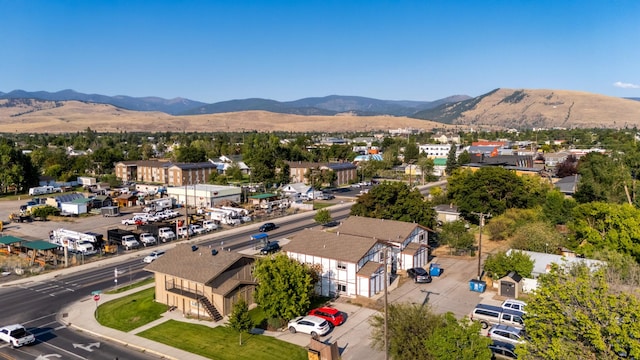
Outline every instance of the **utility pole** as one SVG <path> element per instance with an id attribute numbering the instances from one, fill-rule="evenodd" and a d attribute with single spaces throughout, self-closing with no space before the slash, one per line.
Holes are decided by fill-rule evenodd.
<path id="1" fill-rule="evenodd" d="M 489 213 L 485 214 L 485 213 L 472 212 L 470 213 L 479 217 L 479 227 L 480 235 L 479 233 L 478 255 L 478 263 L 477 276 L 478 280 L 481 280 L 481 265 L 482 247 L 481 249 L 482 243 L 482 234 L 485 218 L 490 218 L 492 215 Z"/>
<path id="2" fill-rule="evenodd" d="M 387 295 L 388 289 L 388 274 L 387 267 L 388 247 L 385 247 L 384 250 L 384 346 L 385 360 L 389 360 L 389 348 L 388 327 L 388 299 Z"/>

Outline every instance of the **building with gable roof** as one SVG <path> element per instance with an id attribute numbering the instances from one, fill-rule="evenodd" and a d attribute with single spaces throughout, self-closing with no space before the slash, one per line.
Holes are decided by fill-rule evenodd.
<path id="1" fill-rule="evenodd" d="M 147 271 L 153 272 L 155 276 L 155 297 L 156 301 L 176 308 L 185 315 L 209 317 L 217 321 L 221 320 L 223 316 L 230 314 L 235 303 L 240 299 L 244 299 L 248 305 L 254 303 L 253 297 L 256 285 L 256 280 L 252 273 L 252 268 L 255 261 L 254 257 L 235 252 L 219 251 L 206 247 L 199 248 L 195 245 L 183 244 L 178 244 L 174 249 L 167 250 L 166 254 L 145 267 Z"/>

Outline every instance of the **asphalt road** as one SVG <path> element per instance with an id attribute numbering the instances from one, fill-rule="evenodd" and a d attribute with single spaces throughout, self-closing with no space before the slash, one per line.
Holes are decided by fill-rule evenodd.
<path id="1" fill-rule="evenodd" d="M 142 269 L 146 264 L 141 260 L 151 249 L 143 249 L 135 252 L 135 256 L 128 259 L 124 256 L 121 262 L 58 276 L 54 280 L 40 281 L 34 276 L 33 281 L 22 285 L 5 288 L 0 288 L 0 304 L 2 304 L 2 324 L 20 323 L 24 325 L 37 336 L 37 344 L 19 349 L 11 349 L 6 345 L 0 345 L 0 356 L 9 359 L 120 359 L 154 359 L 153 356 L 129 350 L 120 346 L 91 338 L 66 328 L 63 324 L 56 321 L 56 316 L 65 305 L 79 300 L 92 301 L 91 293 L 98 290 L 102 292 L 152 275 Z M 258 223 L 228 231 L 221 231 L 192 238 L 189 241 L 203 247 L 211 246 L 223 250 L 239 250 L 251 248 L 255 245 L 250 239 L 250 235 L 256 233 L 260 224 Z M 277 239 L 310 227 L 318 226 L 313 220 L 313 213 L 307 213 L 274 221 L 280 228 L 269 232 L 271 239 Z M 121 219 L 97 217 L 96 221 L 90 218 L 74 223 L 65 224 L 65 228 L 81 231 L 96 231 L 97 221 L 111 220 L 111 225 L 98 225 L 110 227 Z M 49 222 L 38 223 L 22 224 L 26 228 L 32 229 L 31 234 L 38 232 L 37 228 L 44 227 L 43 232 L 47 234 L 51 228 Z M 333 218 L 339 220 L 348 216 L 349 207 L 332 213 Z M 172 247 L 173 243 L 158 245 L 164 248 Z M 118 278 L 114 276 L 117 268 Z"/>

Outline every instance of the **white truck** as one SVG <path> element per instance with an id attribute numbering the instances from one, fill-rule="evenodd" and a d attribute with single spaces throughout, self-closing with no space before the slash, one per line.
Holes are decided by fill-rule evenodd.
<path id="1" fill-rule="evenodd" d="M 147 246 L 153 245 L 157 243 L 156 238 L 150 233 L 142 233 L 139 238 L 142 245 L 146 247 Z"/>
<path id="2" fill-rule="evenodd" d="M 163 242 L 171 241 L 176 239 L 176 235 L 174 231 L 169 227 L 163 227 L 158 229 L 158 239 Z"/>
<path id="3" fill-rule="evenodd" d="M 97 254 L 97 249 L 102 241 L 102 235 L 95 233 L 84 233 L 61 228 L 52 231 L 50 237 L 50 242 L 67 248 L 68 252 L 81 253 L 85 255 Z"/>
<path id="4" fill-rule="evenodd" d="M 121 243 L 123 247 L 127 250 L 140 248 L 140 244 L 136 239 L 134 235 L 123 235 L 122 238 Z"/>
<path id="5" fill-rule="evenodd" d="M 15 348 L 35 342 L 35 336 L 26 330 L 23 325 L 17 324 L 13 324 L 0 328 L 0 339 L 10 344 L 11 348 Z"/>

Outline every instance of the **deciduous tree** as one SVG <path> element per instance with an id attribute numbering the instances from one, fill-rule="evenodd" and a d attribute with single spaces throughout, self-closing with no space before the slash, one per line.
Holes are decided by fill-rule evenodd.
<path id="1" fill-rule="evenodd" d="M 475 243 L 475 238 L 473 234 L 468 231 L 466 222 L 462 220 L 444 223 L 439 237 L 442 244 L 448 244 L 451 249 L 460 250 L 467 250 L 472 248 Z"/>
<path id="2" fill-rule="evenodd" d="M 316 212 L 314 219 L 317 223 L 324 225 L 329 223 L 333 220 L 332 219 L 331 215 L 328 209 L 321 209 Z"/>
<path id="3" fill-rule="evenodd" d="M 575 360 L 582 359 L 618 359 L 622 356 L 631 359 L 640 357 L 640 324 L 637 320 L 640 316 L 640 304 L 637 288 L 630 288 L 622 291 L 609 285 L 606 280 L 606 267 L 592 268 L 583 263 L 575 263 L 571 267 L 554 264 L 548 274 L 542 274 L 538 279 L 538 287 L 528 301 L 527 310 L 528 315 L 524 320 L 529 340 L 516 350 L 521 359 Z"/>
<path id="4" fill-rule="evenodd" d="M 250 331 L 253 327 L 252 321 L 248 311 L 248 306 L 244 299 L 240 298 L 233 306 L 232 312 L 229 319 L 228 323 L 230 327 L 239 332 L 239 345 L 242 345 L 242 333 Z"/>
<path id="5" fill-rule="evenodd" d="M 484 263 L 484 269 L 487 274 L 488 275 L 495 280 L 499 279 L 507 275 L 509 272 L 514 271 L 524 277 L 530 277 L 533 270 L 534 263 L 529 256 L 522 252 L 518 251 L 511 251 L 508 256 L 503 250 L 494 254 L 489 254 Z"/>
<path id="6" fill-rule="evenodd" d="M 283 254 L 279 254 L 272 257 L 258 259 L 253 273 L 259 282 L 255 294 L 255 300 L 270 318 L 290 319 L 306 312 L 309 307 L 314 288 L 313 277 L 309 268 Z"/>

